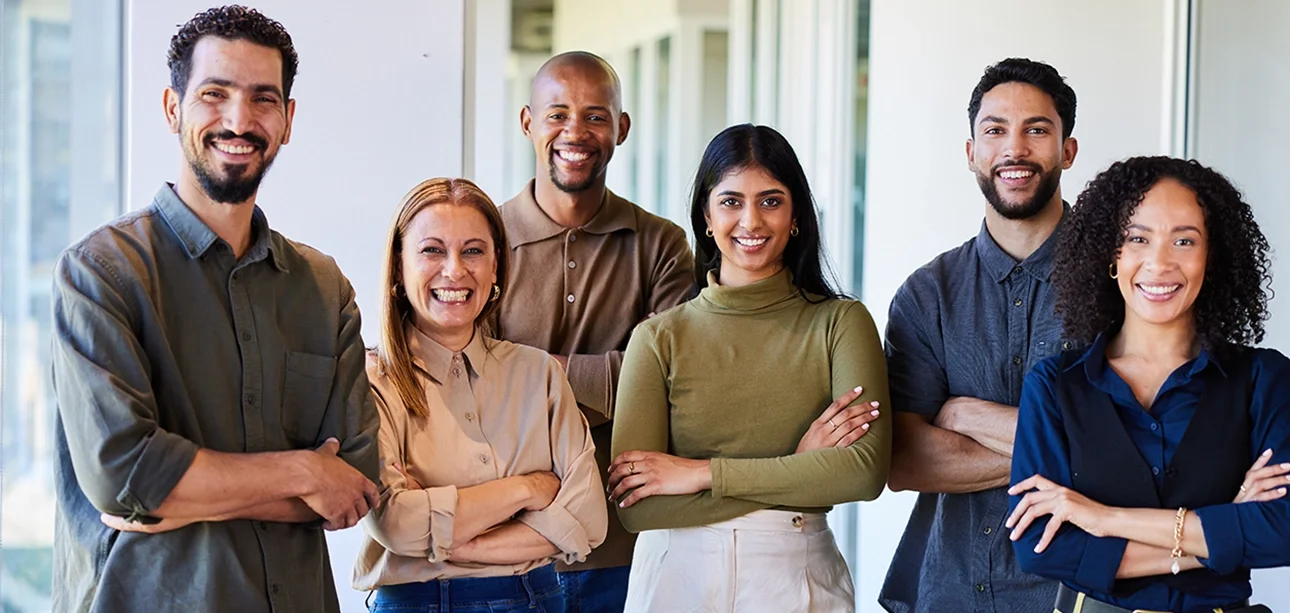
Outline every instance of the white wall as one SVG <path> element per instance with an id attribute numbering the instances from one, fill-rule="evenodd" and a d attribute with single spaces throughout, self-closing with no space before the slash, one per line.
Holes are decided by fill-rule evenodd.
<path id="1" fill-rule="evenodd" d="M 282 149 L 257 198 L 273 226 L 291 238 L 308 243 L 335 257 L 355 287 L 364 321 L 364 339 L 375 343 L 380 247 L 400 197 L 417 182 L 433 176 L 459 176 L 463 167 L 463 0 L 386 0 L 368 9 L 342 0 L 262 0 L 246 2 L 287 26 L 300 56 L 300 71 L 291 92 L 297 103 L 291 143 Z M 164 56 L 177 26 L 212 4 L 207 0 L 131 0 L 127 10 L 127 206 L 144 207 L 163 180 L 174 180 L 182 158 L 176 137 L 169 133 L 162 112 L 161 95 L 169 80 Z M 356 555 L 357 531 L 334 534 L 330 541 L 338 588 L 345 611 L 363 611 L 363 595 L 349 588 L 350 567 Z"/>
<path id="2" fill-rule="evenodd" d="M 969 134 L 966 110 L 970 93 L 987 65 L 1011 55 L 1051 62 L 1077 92 L 1079 102 L 1074 133 L 1081 146 L 1075 165 L 1063 178 L 1063 194 L 1071 202 L 1088 179 L 1117 159 L 1136 154 L 1160 153 L 1168 143 L 1164 119 L 1170 106 L 1166 76 L 1171 48 L 1166 26 L 1173 17 L 1170 0 L 1000 0 L 990 3 L 955 0 L 872 0 L 867 188 L 863 298 L 883 328 L 887 306 L 896 289 L 915 268 L 977 234 L 986 205 L 964 159 L 964 143 Z M 874 503 L 860 505 L 860 611 L 879 611 L 876 599 L 915 496 L 888 493 Z"/>

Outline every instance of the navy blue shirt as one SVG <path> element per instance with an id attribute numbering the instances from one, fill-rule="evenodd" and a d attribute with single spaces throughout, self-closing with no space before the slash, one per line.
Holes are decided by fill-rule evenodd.
<path id="1" fill-rule="evenodd" d="M 1070 347 L 1061 338 L 1061 321 L 1054 315 L 1055 291 L 1049 279 L 1061 227 L 1024 261 L 1017 262 L 997 245 L 983 223 L 978 235 L 914 272 L 893 297 L 885 339 L 892 407 L 933 418 L 950 397 L 966 396 L 1017 407 L 1025 373 L 1040 360 Z M 882 607 L 894 613 L 1007 613 L 1043 610 L 1053 604 L 1057 586 L 1051 581 L 1021 572 L 1003 524 L 1008 502 L 1006 487 L 964 494 L 920 493 L 878 599 Z"/>
<path id="2" fill-rule="evenodd" d="M 1042 555 L 1033 553 L 1048 522 L 1047 515 L 1033 523 L 1014 545 L 1019 562 L 1030 572 L 1058 580 L 1101 601 L 1129 609 L 1140 608 L 1181 612 L 1208 611 L 1250 598 L 1252 588 L 1247 580 L 1235 579 L 1203 594 L 1184 594 L 1160 582 L 1120 599 L 1109 595 L 1127 543 L 1123 538 L 1096 537 L 1066 523 Z M 1174 371 L 1161 387 L 1150 409 L 1143 409 L 1127 383 L 1108 365 L 1105 353 L 1107 340 L 1105 334 L 1069 369 L 1082 368 L 1090 385 L 1109 395 L 1119 417 L 1136 448 L 1151 467 L 1157 489 L 1163 488 L 1165 471 L 1196 410 L 1205 386 L 1200 374 L 1211 368 L 1226 376 L 1221 360 L 1206 350 Z M 1194 510 L 1203 525 L 1210 558 L 1201 562 L 1222 575 L 1241 569 L 1290 566 L 1290 497 L 1266 502 L 1215 505 Z M 1037 473 L 1067 488 L 1072 484 L 1069 447 L 1054 389 L 1060 373 L 1056 358 L 1039 363 L 1026 378 L 1019 411 L 1011 480 L 1014 484 Z M 1290 359 L 1274 350 L 1256 349 L 1252 363 L 1250 465 L 1266 448 L 1274 451 L 1271 463 L 1290 462 Z M 1021 496 L 1012 496 L 1009 508 L 1017 506 Z"/>

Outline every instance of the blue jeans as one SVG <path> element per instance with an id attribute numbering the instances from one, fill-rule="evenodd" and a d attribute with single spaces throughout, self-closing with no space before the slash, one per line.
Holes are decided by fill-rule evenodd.
<path id="1" fill-rule="evenodd" d="M 564 572 L 558 573 L 559 582 L 563 586 L 567 613 L 621 613 L 625 606 L 630 566 Z"/>
<path id="2" fill-rule="evenodd" d="M 461 578 L 379 587 L 370 611 L 377 612 L 422 613 L 507 613 L 516 612 L 561 613 L 565 610 L 563 591 L 551 564 L 523 575 L 482 578 Z"/>

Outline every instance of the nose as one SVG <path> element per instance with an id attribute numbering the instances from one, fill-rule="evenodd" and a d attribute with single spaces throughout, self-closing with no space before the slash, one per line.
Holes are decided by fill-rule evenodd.
<path id="1" fill-rule="evenodd" d="M 1172 244 L 1167 241 L 1155 241 L 1148 246 L 1144 264 L 1147 269 L 1153 271 L 1171 270 L 1176 264 Z"/>
<path id="2" fill-rule="evenodd" d="M 759 206 L 753 204 L 744 207 L 740 217 L 740 226 L 747 231 L 754 231 L 761 227 L 763 220 L 763 214 Z"/>
<path id="3" fill-rule="evenodd" d="M 223 120 L 223 128 L 236 134 L 245 134 L 251 131 L 254 123 L 252 103 L 245 96 L 235 95 L 224 105 Z"/>
<path id="4" fill-rule="evenodd" d="M 1003 153 L 1007 159 L 1023 159 L 1029 156 L 1029 144 L 1026 138 L 1025 131 L 1012 131 L 1007 137 Z"/>
<path id="5" fill-rule="evenodd" d="M 585 135 L 589 132 L 587 122 L 579 116 L 575 115 L 571 115 L 564 125 L 563 131 L 568 140 L 577 141 L 581 141 Z"/>
<path id="6" fill-rule="evenodd" d="M 459 280 L 465 276 L 466 270 L 465 264 L 459 253 L 454 252 L 450 252 L 445 259 L 441 274 L 446 278 L 453 281 Z"/>

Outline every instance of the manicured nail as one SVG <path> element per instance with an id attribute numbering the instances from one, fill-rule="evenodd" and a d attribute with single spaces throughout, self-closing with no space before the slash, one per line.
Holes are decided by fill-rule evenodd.
<path id="1" fill-rule="evenodd" d="M 869 404 L 874 407 L 876 407 L 875 408 L 880 406 L 880 403 L 877 401 L 873 401 Z"/>
<path id="2" fill-rule="evenodd" d="M 879 414 L 879 410 L 876 410 L 876 409 L 871 412 L 871 415 L 876 416 L 880 415 Z"/>
<path id="3" fill-rule="evenodd" d="M 1270 456 L 1272 453 L 1272 449 L 1270 448 L 1261 453 L 1265 456 Z"/>
<path id="4" fill-rule="evenodd" d="M 1283 495 L 1287 492 L 1286 488 L 1283 487 L 1278 489 L 1278 493 L 1279 495 Z"/>
<path id="5" fill-rule="evenodd" d="M 857 393 L 862 393 L 863 389 L 863 387 L 862 386 L 858 386 L 854 388 L 853 391 Z"/>
<path id="6" fill-rule="evenodd" d="M 870 429 L 869 428 L 870 424 L 866 423 L 864 424 L 862 424 L 861 429 L 864 430 Z"/>
<path id="7" fill-rule="evenodd" d="M 1279 466 L 1284 470 L 1290 470 L 1290 463 L 1283 463 Z"/>

